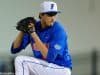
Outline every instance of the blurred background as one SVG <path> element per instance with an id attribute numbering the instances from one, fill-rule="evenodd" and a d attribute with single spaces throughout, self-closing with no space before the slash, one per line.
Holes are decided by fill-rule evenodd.
<path id="1" fill-rule="evenodd" d="M 100 0 L 52 0 L 50 1 L 55 1 L 58 5 L 58 9 L 61 10 L 62 13 L 57 16 L 57 20 L 60 21 L 68 32 L 68 40 L 70 52 L 72 56 L 73 64 L 73 66 L 72 75 L 100 75 L 100 7 Z M 32 55 L 32 52 L 30 46 L 29 46 L 24 50 L 20 53 L 14 55 L 10 53 L 11 44 L 17 35 L 18 32 L 15 27 L 16 26 L 16 22 L 21 19 L 28 16 L 33 16 L 37 19 L 38 19 L 39 7 L 40 3 L 44 1 L 45 0 L 0 0 L 0 39 L 0 75 L 13 75 L 14 72 L 13 61 L 14 63 L 13 59 L 18 55 Z"/>

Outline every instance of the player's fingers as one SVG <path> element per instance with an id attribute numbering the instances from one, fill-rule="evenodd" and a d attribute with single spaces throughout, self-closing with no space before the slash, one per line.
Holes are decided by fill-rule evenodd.
<path id="1" fill-rule="evenodd" d="M 27 26 L 30 28 L 34 27 L 34 25 L 35 24 L 31 23 Z"/>

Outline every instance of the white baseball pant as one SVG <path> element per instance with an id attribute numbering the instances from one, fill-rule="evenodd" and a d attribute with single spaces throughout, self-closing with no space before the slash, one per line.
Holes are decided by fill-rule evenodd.
<path id="1" fill-rule="evenodd" d="M 15 60 L 15 75 L 71 75 L 71 70 L 68 68 L 62 67 L 52 63 L 49 63 L 43 60 L 38 59 L 33 57 L 25 56 L 17 56 Z"/>

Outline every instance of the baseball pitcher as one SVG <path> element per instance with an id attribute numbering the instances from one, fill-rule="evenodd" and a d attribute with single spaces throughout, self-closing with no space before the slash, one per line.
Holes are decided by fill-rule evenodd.
<path id="1" fill-rule="evenodd" d="M 56 3 L 51 1 L 44 1 L 40 6 L 39 19 L 41 20 L 37 21 L 33 18 L 35 17 L 28 17 L 24 18 L 19 21 L 18 22 L 16 28 L 19 32 L 17 36 L 13 42 L 11 48 L 11 53 L 13 53 L 14 54 L 19 52 L 24 49 L 30 44 L 32 48 L 33 55 L 34 55 L 33 57 L 29 56 L 21 56 L 21 55 L 16 57 L 15 60 L 15 74 L 18 75 L 71 75 L 72 66 L 72 62 L 70 52 L 69 54 L 68 44 L 67 40 L 68 38 L 67 34 L 62 25 L 60 22 L 56 21 L 56 15 L 61 12 L 59 11 L 58 11 Z"/>

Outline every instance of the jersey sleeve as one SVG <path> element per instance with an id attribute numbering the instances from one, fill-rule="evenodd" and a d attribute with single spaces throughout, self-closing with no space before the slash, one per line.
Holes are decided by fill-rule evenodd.
<path id="1" fill-rule="evenodd" d="M 56 31 L 53 35 L 51 41 L 49 42 L 49 46 L 48 51 L 47 58 L 46 58 L 48 62 L 54 62 L 56 60 L 57 56 L 60 56 L 58 55 L 62 56 L 66 46 L 67 46 L 66 40 L 67 42 L 67 37 L 66 33 L 61 30 L 62 31 Z"/>
<path id="2" fill-rule="evenodd" d="M 24 36 L 21 43 L 20 47 L 16 48 L 13 48 L 13 42 L 11 48 L 11 52 L 12 54 L 20 52 L 21 50 L 26 48 L 26 47 L 30 42 L 30 36 L 28 34 L 24 34 Z"/>

